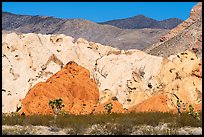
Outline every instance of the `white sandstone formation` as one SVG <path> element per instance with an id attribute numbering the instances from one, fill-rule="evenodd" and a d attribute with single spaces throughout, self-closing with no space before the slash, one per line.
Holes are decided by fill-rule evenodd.
<path id="1" fill-rule="evenodd" d="M 3 76 L 2 83 L 2 109 L 3 113 L 15 112 L 19 100 L 24 98 L 29 89 L 37 83 L 41 81 L 45 81 L 52 75 L 61 69 L 64 65 L 70 61 L 74 61 L 78 64 L 81 65 L 89 70 L 91 74 L 91 78 L 95 80 L 99 88 L 100 93 L 101 103 L 108 99 L 105 98 L 117 97 L 118 101 L 122 104 L 124 108 L 128 108 L 137 104 L 147 99 L 155 94 L 160 88 L 164 90 L 164 87 L 160 87 L 162 82 L 166 87 L 172 87 L 172 83 L 176 76 L 176 72 L 182 73 L 185 81 L 185 76 L 191 76 L 192 71 L 197 69 L 199 63 L 203 62 L 195 56 L 191 55 L 190 60 L 193 56 L 194 59 L 190 65 L 186 65 L 185 58 L 179 58 L 175 56 L 171 56 L 168 60 L 164 58 L 150 55 L 138 50 L 127 50 L 129 51 L 115 49 L 109 46 L 105 46 L 98 43 L 89 42 L 81 38 L 79 38 L 75 43 L 73 38 L 65 35 L 46 35 L 29 33 L 27 34 L 22 34 L 10 33 L 2 35 L 2 72 Z M 202 67 L 201 70 L 201 78 L 194 76 L 189 82 L 195 82 L 192 94 L 190 93 L 188 84 L 185 84 L 187 91 L 194 97 L 186 99 L 194 102 L 198 100 L 196 98 L 198 95 L 194 93 L 199 90 L 202 94 L 201 86 L 202 74 Z M 175 72 L 166 76 L 166 72 L 171 66 L 173 66 Z M 168 65 L 165 67 L 165 61 Z"/>

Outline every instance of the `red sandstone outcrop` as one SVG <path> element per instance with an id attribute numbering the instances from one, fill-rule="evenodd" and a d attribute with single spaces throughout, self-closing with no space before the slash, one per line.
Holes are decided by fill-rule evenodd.
<path id="1" fill-rule="evenodd" d="M 74 62 L 69 62 L 68 64 L 64 66 L 61 70 L 51 77 L 45 82 L 41 82 L 37 84 L 28 92 L 26 96 L 22 101 L 22 110 L 19 112 L 22 113 L 24 112 L 26 115 L 33 114 L 48 114 L 52 113 L 52 110 L 48 103 L 50 99 L 51 100 L 58 98 L 62 98 L 63 102 L 66 105 L 63 109 L 71 113 L 79 114 L 84 112 L 84 111 L 88 111 L 87 113 L 93 110 L 95 105 L 97 104 L 99 97 L 99 92 L 96 83 L 91 79 L 90 78 L 90 74 L 88 70 L 78 65 Z M 83 110 L 83 108 L 86 108 L 86 110 Z"/>
<path id="2" fill-rule="evenodd" d="M 131 111 L 142 112 L 168 112 L 169 110 L 169 108 L 167 104 L 168 97 L 166 95 L 162 94 L 157 94 L 142 102 L 137 105 L 134 106 L 130 108 L 129 109 L 130 113 Z"/>
<path id="3" fill-rule="evenodd" d="M 128 111 L 129 112 L 168 112 L 177 113 L 178 111 L 176 106 L 173 107 L 175 108 L 170 109 L 168 105 L 168 101 L 172 99 L 173 98 L 169 98 L 169 95 L 166 93 L 159 93 L 155 95 L 154 95 L 146 100 L 136 105 L 129 108 Z M 194 109 L 194 111 L 202 111 L 202 103 L 198 103 L 200 104 L 190 104 L 193 105 Z M 186 110 L 183 110 L 183 109 L 181 105 L 181 110 L 182 112 L 187 111 L 189 111 L 189 104 L 185 102 L 186 108 L 185 106 Z"/>
<path id="4" fill-rule="evenodd" d="M 63 68 L 51 77 L 45 82 L 39 82 L 30 90 L 22 101 L 22 109 L 20 110 L 20 114 L 24 113 L 25 115 L 38 114 L 52 114 L 53 112 L 51 108 L 48 103 L 50 99 L 51 100 L 58 98 L 62 98 L 63 102 L 65 106 L 62 110 L 70 114 L 88 114 L 105 113 L 104 107 L 107 103 L 112 102 L 113 106 L 112 112 L 120 113 L 124 111 L 121 104 L 117 101 L 109 100 L 99 105 L 99 91 L 95 82 L 93 79 L 90 79 L 90 74 L 88 70 L 82 67 L 73 61 L 72 62 L 67 63 Z"/>

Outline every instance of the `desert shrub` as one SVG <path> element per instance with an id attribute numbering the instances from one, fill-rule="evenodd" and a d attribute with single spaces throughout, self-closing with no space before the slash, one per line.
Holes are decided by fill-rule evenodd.
<path id="1" fill-rule="evenodd" d="M 190 103 L 189 108 L 189 115 L 191 115 L 194 119 L 199 120 L 200 120 L 199 113 L 194 111 L 194 108 Z"/>
<path id="2" fill-rule="evenodd" d="M 49 100 L 49 104 L 51 107 L 54 113 L 54 119 L 53 124 L 56 125 L 56 122 L 57 116 L 61 111 L 61 109 L 65 106 L 62 102 L 64 101 L 60 98 L 59 99 L 51 100 Z"/>
<path id="3" fill-rule="evenodd" d="M 88 120 L 87 120 L 86 116 L 78 115 L 79 116 L 75 115 L 72 115 L 66 114 L 64 115 L 58 115 L 56 122 L 56 124 L 57 126 L 62 128 L 64 127 L 68 127 L 73 128 L 73 127 L 75 128 L 80 126 L 84 126 L 87 125 Z"/>
<path id="4" fill-rule="evenodd" d="M 35 125 L 39 125 L 50 126 L 52 119 L 53 121 L 53 116 L 51 115 L 30 115 L 32 116 L 27 116 L 27 118 L 25 118 L 29 121 L 28 122 L 27 124 L 31 124 L 35 126 Z"/>
<path id="5" fill-rule="evenodd" d="M 189 126 L 196 127 L 202 127 L 202 120 L 195 119 L 195 118 L 190 115 L 189 114 L 187 111 L 186 113 L 182 113 L 180 116 L 180 117 L 177 118 L 177 125 L 178 123 L 177 127 Z M 200 119 L 202 119 L 202 115 L 200 112 L 199 116 L 200 114 Z"/>
<path id="6" fill-rule="evenodd" d="M 61 103 L 64 101 L 60 98 L 61 99 L 49 100 L 49 105 L 50 105 L 52 109 L 55 114 L 58 114 L 64 106 L 65 105 Z"/>
<path id="7" fill-rule="evenodd" d="M 14 113 L 16 114 L 12 113 L 8 115 L 2 115 L 2 125 L 6 125 L 4 124 L 11 125 L 18 125 L 16 124 L 20 125 L 23 125 L 25 117 L 20 115 L 16 113 Z"/>
<path id="8" fill-rule="evenodd" d="M 101 124 L 101 125 L 109 123 L 115 124 L 117 125 L 117 129 L 111 129 L 116 133 L 120 132 L 116 130 L 118 129 L 124 130 L 126 128 L 122 128 L 124 127 L 128 128 L 135 126 L 143 125 L 147 125 L 156 126 L 160 124 L 158 123 L 167 123 L 172 127 L 176 127 L 174 128 L 187 126 L 196 127 L 202 127 L 202 112 L 199 113 L 200 120 L 195 120 L 192 116 L 187 113 L 189 112 L 183 113 L 182 112 L 178 118 L 178 114 L 167 113 L 155 112 L 140 112 L 138 113 L 119 113 L 121 114 L 115 113 L 106 114 L 86 115 L 78 115 L 62 114 L 64 115 L 59 114 L 56 120 L 56 123 L 57 127 L 64 128 L 74 128 L 73 133 L 81 131 L 85 128 L 89 127 L 95 124 Z M 52 121 L 54 116 L 50 115 L 33 115 L 29 116 L 13 115 L 2 115 L 2 125 L 36 125 L 49 126 L 51 125 L 50 121 Z M 118 125 L 122 125 L 123 127 L 121 127 Z"/>
<path id="9" fill-rule="evenodd" d="M 104 107 L 108 114 L 110 114 L 113 107 L 113 104 L 111 103 L 109 103 L 104 106 Z"/>
<path id="10" fill-rule="evenodd" d="M 50 124 L 50 122 L 53 118 L 53 116 L 49 115 L 35 115 L 27 116 L 23 115 L 23 116 L 18 114 L 16 115 L 6 115 L 2 116 L 2 125 L 19 125 L 23 126 L 32 124 L 33 125 L 42 125 L 49 126 Z"/>

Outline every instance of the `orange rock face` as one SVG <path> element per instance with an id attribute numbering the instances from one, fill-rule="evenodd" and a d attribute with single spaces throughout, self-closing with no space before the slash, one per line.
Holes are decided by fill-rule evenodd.
<path id="1" fill-rule="evenodd" d="M 169 108 L 167 103 L 169 100 L 168 96 L 166 95 L 168 94 L 157 93 L 159 94 L 157 94 L 142 102 L 137 105 L 133 106 L 134 107 L 129 108 L 128 112 L 166 112 L 177 113 L 177 109 L 176 107 L 172 109 Z M 194 108 L 194 111 L 202 111 L 202 103 L 198 104 L 192 104 Z M 188 105 L 190 104 L 187 104 L 186 106 L 186 110 L 182 110 L 182 109 L 181 107 L 181 112 L 188 111 L 189 111 Z"/>
<path id="2" fill-rule="evenodd" d="M 75 63 L 76 62 L 70 62 L 59 71 L 45 82 L 41 82 L 37 84 L 28 92 L 26 96 L 22 101 L 22 108 L 20 112 L 20 113 L 24 113 L 23 112 L 27 115 L 34 114 L 51 114 L 53 113 L 51 108 L 48 103 L 50 99 L 51 100 L 58 98 L 62 98 L 63 102 L 63 104 L 65 104 L 64 110 L 74 114 L 89 113 L 91 113 L 96 105 L 98 101 L 99 97 L 99 92 L 96 83 L 91 78 L 90 80 L 90 75 L 89 71 Z"/>
<path id="3" fill-rule="evenodd" d="M 117 101 L 116 101 L 109 99 L 107 102 L 99 104 L 98 105 L 95 109 L 94 114 L 105 113 L 103 114 L 107 113 L 105 109 L 104 110 L 104 106 L 108 103 L 112 103 L 113 107 L 112 105 L 113 109 L 112 108 L 111 112 L 116 113 L 120 113 L 129 112 L 127 111 L 122 108 L 122 104 L 121 104 Z"/>
<path id="4" fill-rule="evenodd" d="M 104 106 L 108 103 L 112 103 L 113 107 L 112 112 L 116 113 L 137 112 L 149 112 L 153 111 L 166 112 L 172 112 L 176 113 L 177 109 L 174 107 L 173 109 L 168 107 L 168 102 L 170 99 L 167 93 L 161 92 L 156 94 L 144 101 L 136 105 L 131 107 L 127 110 L 123 109 L 123 106 L 116 100 L 110 99 L 103 103 L 99 103 L 99 91 L 96 84 L 94 80 L 90 79 L 90 74 L 88 70 L 84 68 L 72 61 L 66 65 L 59 71 L 45 82 L 41 82 L 37 84 L 28 92 L 26 96 L 22 101 L 22 109 L 20 110 L 20 114 L 25 113 L 25 115 L 40 114 L 54 114 L 49 104 L 49 100 L 57 99 L 58 98 L 62 98 L 63 102 L 65 106 L 62 110 L 66 111 L 67 113 L 76 115 L 83 114 L 93 114 L 106 113 Z M 195 107 L 195 111 L 199 111 L 203 109 L 201 104 L 193 104 Z M 198 75 L 202 77 L 202 71 L 196 70 L 197 73 L 193 75 Z"/>
<path id="5" fill-rule="evenodd" d="M 142 112 L 157 112 L 155 111 L 160 112 L 168 112 L 169 110 L 167 103 L 168 98 L 167 97 L 166 95 L 162 94 L 157 94 L 142 102 L 137 105 L 130 108 L 129 109 L 130 113 L 131 111 Z"/>

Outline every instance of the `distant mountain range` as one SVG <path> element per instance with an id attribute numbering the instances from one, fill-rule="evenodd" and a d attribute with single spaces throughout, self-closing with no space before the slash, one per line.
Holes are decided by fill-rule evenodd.
<path id="1" fill-rule="evenodd" d="M 14 14 L 7 12 L 2 12 L 2 28 L 3 32 L 11 31 L 22 33 L 30 33 L 53 34 L 63 34 L 71 36 L 75 39 L 84 38 L 90 41 L 97 42 L 102 44 L 107 45 L 121 49 L 138 49 L 142 50 L 146 48 L 154 43 L 158 42 L 161 36 L 168 32 L 168 28 L 172 28 L 172 27 L 177 25 L 182 22 L 182 20 L 176 19 L 171 19 L 160 22 L 150 18 L 148 18 L 142 15 L 136 16 L 132 18 L 122 19 L 124 20 L 118 20 L 101 23 L 95 23 L 87 20 L 81 19 L 62 19 L 46 16 L 38 16 L 20 15 Z M 113 25 L 115 24 L 122 24 L 120 25 Z"/>
<path id="2" fill-rule="evenodd" d="M 133 17 L 122 19 L 113 20 L 109 21 L 100 23 L 101 24 L 106 24 L 115 26 L 122 29 L 133 29 L 150 28 L 167 29 L 171 29 L 175 27 L 182 22 L 183 22 L 183 20 L 176 18 L 172 18 L 161 21 L 158 21 L 151 18 L 149 18 L 143 15 L 138 15 Z"/>

